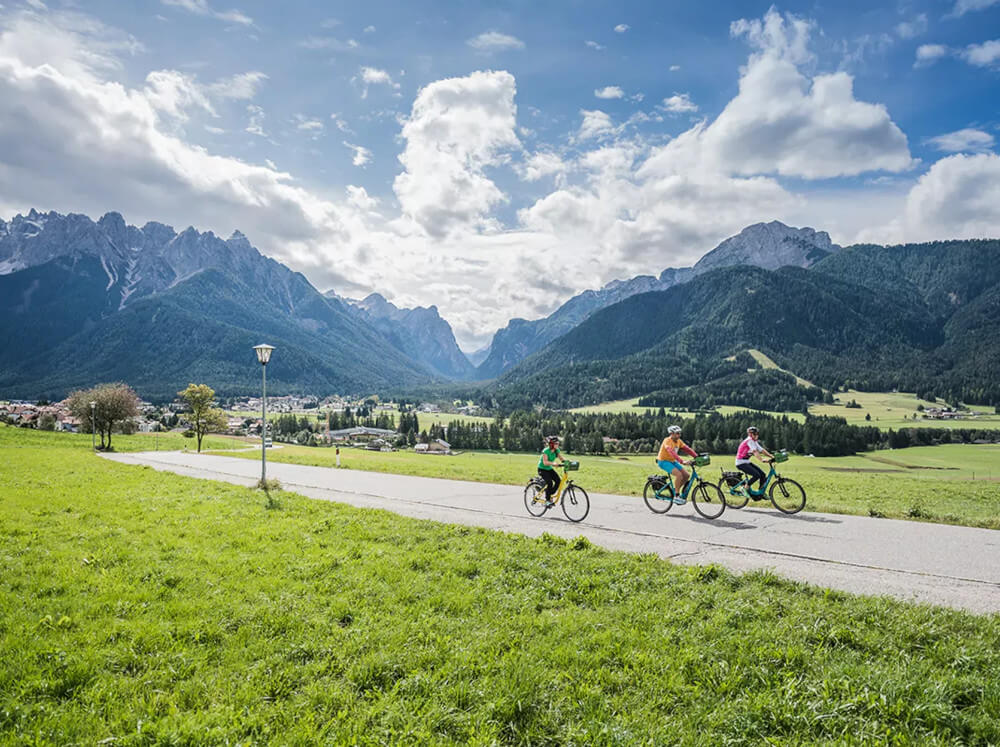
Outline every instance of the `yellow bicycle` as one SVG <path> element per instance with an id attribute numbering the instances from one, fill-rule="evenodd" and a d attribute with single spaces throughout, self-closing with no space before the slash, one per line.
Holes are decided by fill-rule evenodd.
<path id="1" fill-rule="evenodd" d="M 562 473 L 561 479 L 556 492 L 550 502 L 546 497 L 545 493 L 546 483 L 541 477 L 537 476 L 528 481 L 524 493 L 524 501 L 527 511 L 533 516 L 539 517 L 545 514 L 548 509 L 560 504 L 567 519 L 573 522 L 580 522 L 588 515 L 590 506 L 588 493 L 581 487 L 574 484 L 568 476 L 568 471 L 575 471 L 579 469 L 579 461 L 566 461 L 561 465 Z"/>

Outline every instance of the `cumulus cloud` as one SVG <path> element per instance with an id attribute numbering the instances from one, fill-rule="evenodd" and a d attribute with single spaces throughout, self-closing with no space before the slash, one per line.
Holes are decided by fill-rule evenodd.
<path id="1" fill-rule="evenodd" d="M 537 181 L 547 176 L 558 176 L 566 173 L 570 166 L 557 154 L 551 151 L 540 151 L 530 155 L 520 164 L 516 168 L 520 177 L 525 181 L 532 182 Z"/>
<path id="2" fill-rule="evenodd" d="M 948 55 L 950 51 L 947 46 L 939 44 L 925 44 L 919 46 L 916 52 L 915 67 L 922 67 L 930 65 L 943 57 Z"/>
<path id="3" fill-rule="evenodd" d="M 922 13 L 909 20 L 900 22 L 895 28 L 897 36 L 902 39 L 911 39 L 924 33 L 928 27 L 928 19 L 926 13 Z"/>
<path id="4" fill-rule="evenodd" d="M 663 162 L 675 161 L 674 169 L 703 167 L 708 164 L 742 174 L 776 174 L 814 179 L 854 175 L 873 170 L 902 171 L 912 165 L 906 137 L 882 105 L 858 101 L 853 94 L 853 78 L 845 72 L 817 75 L 810 79 L 798 67 L 813 58 L 808 43 L 812 23 L 790 15 L 783 16 L 771 9 L 762 20 L 738 20 L 730 28 L 734 36 L 746 36 L 754 50 L 742 72 L 738 93 L 713 122 L 700 124 L 662 148 L 656 158 Z"/>
<path id="5" fill-rule="evenodd" d="M 677 113 L 697 112 L 698 106 L 691 101 L 689 94 L 685 93 L 676 93 L 672 96 L 664 99 L 662 103 L 662 108 L 668 112 Z"/>
<path id="6" fill-rule="evenodd" d="M 630 26 L 626 24 L 622 23 L 615 26 L 614 31 L 618 33 L 624 33 L 629 30 Z"/>
<path id="7" fill-rule="evenodd" d="M 387 71 L 367 66 L 362 66 L 359 72 L 359 76 L 363 86 L 362 93 L 362 98 L 367 98 L 369 87 L 373 85 L 383 85 L 398 91 L 400 88 L 400 84 L 392 79 L 391 75 Z"/>
<path id="8" fill-rule="evenodd" d="M 585 40 L 585 45 L 595 50 L 601 51 L 605 49 L 605 47 L 597 42 L 592 40 Z"/>
<path id="9" fill-rule="evenodd" d="M 256 95 L 258 89 L 269 77 L 260 71 L 251 71 L 220 79 L 207 87 L 208 94 L 222 99 L 245 100 L 253 99 Z"/>
<path id="10" fill-rule="evenodd" d="M 971 65 L 982 67 L 992 67 L 1000 65 L 1000 39 L 987 41 L 981 44 L 973 44 L 968 46 L 961 54 L 962 58 Z"/>
<path id="11" fill-rule="evenodd" d="M 624 97 L 624 92 L 619 86 L 607 86 L 600 89 L 596 89 L 594 92 L 595 97 L 602 99 L 619 99 Z"/>
<path id="12" fill-rule="evenodd" d="M 467 45 L 483 52 L 491 52 L 515 49 L 522 49 L 526 46 L 521 40 L 513 36 L 494 31 L 488 31 L 466 41 Z"/>
<path id="13" fill-rule="evenodd" d="M 419 91 L 402 131 L 406 146 L 399 159 L 405 170 L 394 180 L 394 189 L 404 213 L 431 235 L 439 237 L 459 228 L 484 225 L 489 208 L 507 199 L 505 195 L 484 172 L 485 167 L 502 163 L 506 150 L 520 146 L 516 133 L 515 82 L 513 76 L 504 71 L 474 72 L 470 76 L 435 81 Z"/>
<path id="14" fill-rule="evenodd" d="M 991 149 L 994 143 L 994 137 L 989 133 L 973 128 L 967 128 L 927 139 L 928 143 L 939 150 L 950 153 L 965 152 L 977 152 Z"/>
<path id="15" fill-rule="evenodd" d="M 355 145 L 343 140 L 343 145 L 353 151 L 352 163 L 354 166 L 363 167 L 372 161 L 372 153 L 369 149 L 359 145 Z"/>
<path id="16" fill-rule="evenodd" d="M 600 110 L 581 110 L 582 120 L 581 125 L 575 136 L 576 141 L 583 141 L 617 134 L 621 132 L 620 126 L 616 126 L 608 114 Z"/>
<path id="17" fill-rule="evenodd" d="M 197 15 L 210 17 L 227 22 L 247 26 L 253 25 L 253 19 L 236 9 L 221 11 L 213 9 L 206 0 L 161 0 L 163 5 L 177 7 Z"/>
<path id="18" fill-rule="evenodd" d="M 996 237 L 1000 228 L 1000 156 L 991 153 L 972 155 L 961 154 L 945 157 L 938 161 L 922 176 L 908 194 L 899 232 L 904 239 L 923 241 L 934 239 Z"/>

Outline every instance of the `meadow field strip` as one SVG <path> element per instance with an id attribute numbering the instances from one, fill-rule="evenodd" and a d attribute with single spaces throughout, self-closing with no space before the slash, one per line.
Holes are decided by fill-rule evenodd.
<path id="1" fill-rule="evenodd" d="M 877 516 L 1000 529 L 1000 490 L 994 478 L 1000 478 L 1000 445 L 945 445 L 870 452 L 858 456 L 821 458 L 793 457 L 778 472 L 799 481 L 807 491 L 806 511 Z M 521 486 L 535 473 L 538 455 L 518 453 L 465 452 L 455 455 L 421 455 L 408 450 L 388 453 L 354 449 L 340 449 L 343 468 Z M 647 475 L 658 473 L 652 455 L 592 456 L 580 456 L 581 470 L 574 478 L 589 490 L 616 495 L 641 496 Z M 270 460 L 316 466 L 335 466 L 334 449 L 288 446 Z M 722 469 L 733 470 L 733 455 L 713 455 L 711 466 L 700 471 L 704 478 L 718 482 Z M 249 459 L 258 458 L 251 451 L 234 455 Z"/>
<path id="2" fill-rule="evenodd" d="M 243 488 L 109 463 L 74 442 L 52 438 L 27 445 L 0 427 L 0 555 L 6 572 L 0 577 L 0 743 L 209 744 L 233 743 L 610 744 L 908 743 L 985 745 L 1000 741 L 1000 619 L 877 598 L 862 598 L 781 580 L 770 573 L 731 574 L 715 566 L 681 568 L 651 556 L 602 551 L 583 539 L 531 538 L 411 519 L 281 493 L 276 510 L 266 510 L 262 494 Z"/>

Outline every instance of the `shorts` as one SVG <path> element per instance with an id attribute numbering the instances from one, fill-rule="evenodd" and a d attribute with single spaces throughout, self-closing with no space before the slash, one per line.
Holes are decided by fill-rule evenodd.
<path id="1" fill-rule="evenodd" d="M 670 473 L 675 470 L 682 470 L 683 466 L 679 462 L 663 460 L 658 460 L 657 464 L 664 472 Z"/>

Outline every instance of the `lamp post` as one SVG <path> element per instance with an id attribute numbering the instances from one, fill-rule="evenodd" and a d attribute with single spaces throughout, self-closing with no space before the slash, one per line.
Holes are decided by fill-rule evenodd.
<path id="1" fill-rule="evenodd" d="M 266 367 L 275 348 L 267 344 L 261 344 L 254 347 L 258 360 L 262 366 L 262 426 L 261 430 L 262 450 L 262 466 L 261 487 L 266 490 L 266 445 L 267 433 L 266 410 Z"/>
<path id="2" fill-rule="evenodd" d="M 96 401 L 90 401 L 89 403 L 91 411 L 92 431 L 92 450 L 96 451 Z"/>

